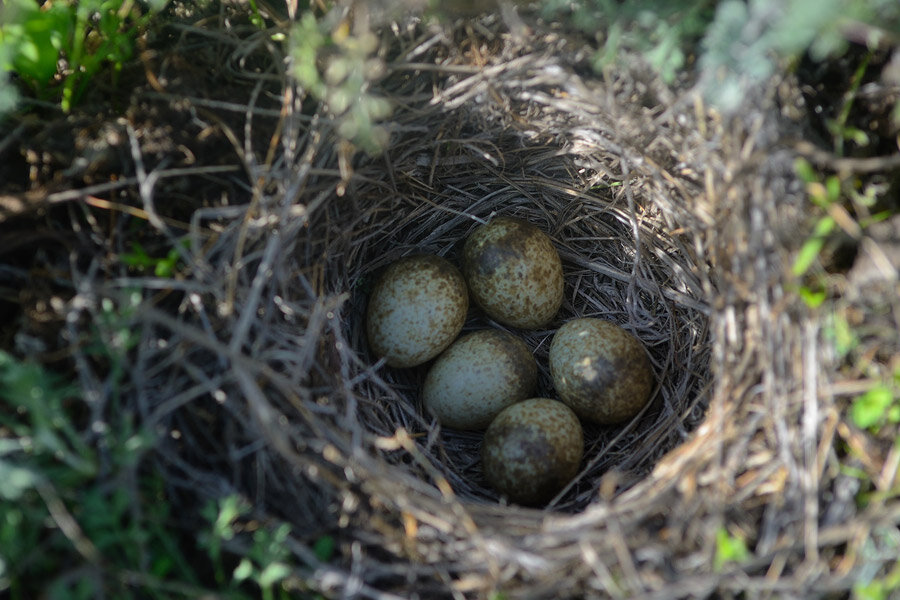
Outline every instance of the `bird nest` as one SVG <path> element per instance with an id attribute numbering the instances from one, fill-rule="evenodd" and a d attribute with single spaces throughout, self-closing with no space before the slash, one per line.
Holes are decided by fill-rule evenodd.
<path id="1" fill-rule="evenodd" d="M 384 153 L 353 158 L 326 103 L 296 102 L 288 78 L 274 110 L 262 111 L 258 87 L 248 101 L 243 158 L 253 189 L 243 190 L 246 201 L 193 211 L 188 245 L 191 273 L 179 286 L 178 301 L 146 302 L 134 318 L 143 335 L 132 376 L 138 415 L 165 436 L 155 453 L 173 501 L 188 508 L 236 491 L 250 500 L 256 523 L 287 522 L 291 532 L 285 546 L 306 566 L 295 573 L 305 587 L 344 597 L 444 596 L 579 597 L 597 594 L 671 598 L 781 585 L 796 590 L 833 585 L 814 565 L 851 534 L 819 535 L 818 503 L 830 485 L 822 466 L 828 452 L 817 436 L 834 419 L 816 408 L 817 335 L 802 307 L 786 290 L 786 265 L 800 200 L 789 153 L 774 144 L 783 129 L 774 87 L 758 91 L 739 118 L 721 119 L 691 93 L 667 87 L 637 61 L 599 77 L 591 75 L 579 45 L 555 33 L 507 34 L 495 19 L 453 29 L 395 28 L 383 32 L 385 75 L 369 89 L 394 105 Z M 546 356 L 555 329 L 573 317 L 598 317 L 614 321 L 636 335 L 648 350 L 656 380 L 651 402 L 637 418 L 618 427 L 585 426 L 585 456 L 577 477 L 544 507 L 510 506 L 485 484 L 480 465 L 481 434 L 441 428 L 422 408 L 421 391 L 427 366 L 398 370 L 380 365 L 368 350 L 363 322 L 368 291 L 380 268 L 411 253 L 431 252 L 457 262 L 465 236 L 495 215 L 520 216 L 547 233 L 559 251 L 565 274 L 564 304 L 548 329 L 516 332 L 532 349 L 539 365 L 539 395 L 554 397 Z M 756 558 L 742 565 L 740 578 L 715 558 L 721 534 L 744 541 Z M 325 561 L 311 549 L 324 536 L 337 542 L 337 556 Z M 473 309 L 463 330 L 500 326 Z M 145 207 L 152 207 L 153 185 L 141 188 Z"/>

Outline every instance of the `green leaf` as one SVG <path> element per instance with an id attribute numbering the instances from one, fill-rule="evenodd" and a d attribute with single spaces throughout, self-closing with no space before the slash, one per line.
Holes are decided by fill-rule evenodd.
<path id="1" fill-rule="evenodd" d="M 36 484 L 37 478 L 31 470 L 18 466 L 6 460 L 0 460 L 0 490 L 0 498 L 12 501 L 16 501 L 20 499 L 22 495 Z"/>
<path id="2" fill-rule="evenodd" d="M 336 544 L 335 539 L 331 536 L 325 535 L 317 539 L 313 545 L 313 552 L 318 560 L 322 562 L 326 562 L 330 561 L 334 554 Z"/>
<path id="3" fill-rule="evenodd" d="M 104 67 L 109 66 L 113 78 L 133 55 L 135 37 L 146 27 L 151 16 L 166 4 L 166 0 L 154 0 L 148 4 L 118 0 L 95 0 L 47 2 L 41 3 L 30 0 L 9 0 L 0 4 L 0 70 L 15 70 L 39 98 L 58 101 L 64 112 L 68 112 L 72 105 L 90 85 L 91 81 Z M 64 73 L 57 73 L 59 60 L 64 55 L 69 67 Z M 0 86 L 0 104 L 10 95 Z"/>
<path id="4" fill-rule="evenodd" d="M 831 233 L 835 226 L 835 221 L 829 215 L 821 218 L 815 227 L 813 233 L 810 238 L 806 240 L 798 253 L 796 258 L 792 267 L 792 273 L 798 277 L 806 273 L 818 257 L 824 245 L 827 235 Z"/>
<path id="5" fill-rule="evenodd" d="M 10 68 L 39 89 L 45 87 L 56 73 L 60 53 L 71 32 L 72 10 L 66 3 L 53 3 L 48 10 L 41 10 L 39 4 L 26 0 L 14 0 L 2 8 L 5 23 L 0 29 L 0 45 L 6 46 L 12 49 L 11 55 L 0 65 L 0 69 L 9 70 Z"/>
<path id="6" fill-rule="evenodd" d="M 163 554 L 155 557 L 150 568 L 150 572 L 157 577 L 164 577 L 171 572 L 175 566 L 175 560 L 170 556 Z"/>
<path id="7" fill-rule="evenodd" d="M 240 562 L 238 566 L 234 569 L 233 576 L 234 580 L 238 582 L 244 581 L 252 576 L 253 572 L 253 566 L 250 560 L 245 557 Z"/>
<path id="8" fill-rule="evenodd" d="M 266 588 L 282 580 L 290 575 L 291 569 L 285 563 L 277 562 L 272 562 L 265 567 L 257 578 L 257 581 L 260 587 Z"/>
<path id="9" fill-rule="evenodd" d="M 736 562 L 744 562 L 749 556 L 749 551 L 743 538 L 736 535 L 732 535 L 725 527 L 720 527 L 716 534 L 716 552 L 714 560 L 714 569 L 719 572 L 727 563 Z"/>
<path id="10" fill-rule="evenodd" d="M 879 383 L 854 400 L 851 409 L 851 418 L 858 427 L 865 429 L 879 425 L 888 417 L 888 410 L 894 401 L 894 395 L 890 388 Z"/>
<path id="11" fill-rule="evenodd" d="M 50 80 L 56 72 L 59 55 L 58 51 L 53 47 L 49 36 L 43 35 L 23 39 L 19 47 L 19 54 L 13 58 L 13 66 L 18 73 L 27 79 L 34 80 L 39 84 L 44 84 Z"/>
<path id="12" fill-rule="evenodd" d="M 859 338 L 849 324 L 846 318 L 841 314 L 834 313 L 831 317 L 830 321 L 826 330 L 826 334 L 833 343 L 835 352 L 839 358 L 843 358 L 859 345 Z"/>
<path id="13" fill-rule="evenodd" d="M 818 257 L 824 245 L 824 239 L 819 237 L 812 237 L 805 242 L 798 253 L 792 268 L 792 273 L 796 276 L 800 276 L 806 273 Z"/>
<path id="14" fill-rule="evenodd" d="M 852 141 L 859 146 L 864 147 L 870 143 L 869 135 L 864 131 L 856 127 L 847 126 L 842 129 L 841 134 L 846 138 Z"/>
<path id="15" fill-rule="evenodd" d="M 887 598 L 884 586 L 880 581 L 876 580 L 865 584 L 857 584 L 853 586 L 853 600 L 886 600 Z"/>
<path id="16" fill-rule="evenodd" d="M 892 423 L 900 423 L 900 403 L 895 403 L 888 409 L 887 416 L 887 420 Z"/>
<path id="17" fill-rule="evenodd" d="M 154 260 L 149 256 L 140 243 L 135 241 L 131 243 L 131 249 L 129 252 L 121 254 L 119 258 L 121 262 L 128 266 L 140 268 L 146 268 L 154 265 Z"/>
<path id="18" fill-rule="evenodd" d="M 827 199 L 829 204 L 839 201 L 841 194 L 841 179 L 836 176 L 831 176 L 826 179 Z"/>
<path id="19" fill-rule="evenodd" d="M 797 158 L 794 163 L 794 169 L 799 178 L 805 183 L 812 183 L 818 181 L 818 174 L 807 160 L 803 158 Z"/>
<path id="20" fill-rule="evenodd" d="M 154 269 L 154 273 L 157 277 L 164 278 L 169 278 L 173 276 L 175 269 L 175 267 L 180 257 L 180 255 L 177 249 L 172 249 L 165 258 L 159 259 Z"/>
<path id="21" fill-rule="evenodd" d="M 600 72 L 607 67 L 614 63 L 619 53 L 619 49 L 622 42 L 623 33 L 621 23 L 617 22 L 610 25 L 606 33 L 606 39 L 603 47 L 596 52 L 592 62 L 592 66 L 596 72 Z"/>
<path id="22" fill-rule="evenodd" d="M 320 48 L 326 44 L 328 40 L 322 31 L 313 13 L 308 10 L 294 25 L 291 32 L 294 74 L 298 81 L 317 98 L 324 98 L 327 87 L 320 77 L 317 61 L 317 55 Z"/>
<path id="23" fill-rule="evenodd" d="M 218 515 L 214 523 L 214 529 L 219 538 L 225 540 L 229 540 L 234 537 L 233 522 L 246 511 L 241 500 L 236 493 L 226 497 L 220 501 Z"/>
<path id="24" fill-rule="evenodd" d="M 862 482 L 869 481 L 869 475 L 864 469 L 857 467 L 850 466 L 843 463 L 839 468 L 839 472 L 843 475 L 857 479 Z"/>

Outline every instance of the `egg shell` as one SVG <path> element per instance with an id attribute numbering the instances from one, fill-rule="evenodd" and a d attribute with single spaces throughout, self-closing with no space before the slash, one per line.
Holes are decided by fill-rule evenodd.
<path id="1" fill-rule="evenodd" d="M 549 348 L 549 363 L 554 386 L 561 401 L 570 406 L 579 417 L 585 420 L 604 425 L 621 423 L 634 417 L 647 404 L 653 385 L 653 375 L 649 360 L 642 344 L 637 338 L 613 322 L 595 318 L 582 318 L 567 322 L 556 332 Z"/>
<path id="2" fill-rule="evenodd" d="M 463 248 L 463 272 L 474 300 L 491 317 L 501 323 L 518 328 L 535 329 L 548 325 L 562 304 L 564 283 L 561 260 L 549 237 L 535 226 L 521 219 L 501 216 L 476 229 L 468 238 Z"/>
<path id="3" fill-rule="evenodd" d="M 529 397 L 534 391 L 537 379 L 537 366 L 531 351 L 521 339 L 508 332 L 490 329 L 472 332 L 459 338 L 437 358 L 426 376 L 423 391 L 423 401 L 426 409 L 444 426 L 460 429 L 485 429 L 501 410 L 514 403 Z"/>
<path id="4" fill-rule="evenodd" d="M 388 266 L 376 283 L 369 298 L 366 319 L 367 334 L 370 346 L 376 356 L 385 358 L 388 365 L 395 367 L 409 367 L 421 364 L 435 357 L 452 343 L 462 329 L 468 309 L 468 292 L 462 275 L 452 263 L 441 257 L 423 254 L 403 258 Z"/>
<path id="5" fill-rule="evenodd" d="M 560 401 L 544 398 L 530 398 L 512 405 L 501 411 L 485 432 L 482 450 L 483 473 L 490 486 L 514 503 L 528 505 L 544 504 L 563 488 L 577 473 L 583 454 L 583 434 L 581 425 L 575 413 Z"/>

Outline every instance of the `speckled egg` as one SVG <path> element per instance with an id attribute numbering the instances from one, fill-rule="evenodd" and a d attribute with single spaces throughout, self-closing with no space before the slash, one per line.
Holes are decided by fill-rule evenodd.
<path id="1" fill-rule="evenodd" d="M 483 470 L 487 482 L 497 491 L 516 504 L 534 505 L 546 502 L 562 489 L 577 473 L 583 454 L 583 434 L 580 422 L 572 410 L 560 402 L 545 398 L 532 398 L 512 405 L 503 410 L 492 422 L 485 433 L 482 451 Z"/>
<path id="2" fill-rule="evenodd" d="M 491 317 L 499 322 L 519 328 L 536 329 L 547 325 L 557 313 L 563 298 L 563 273 L 560 257 L 548 236 L 532 224 L 520 219 L 509 217 L 497 217 L 487 224 L 479 227 L 468 237 L 463 250 L 463 272 L 474 300 Z"/>
<path id="3" fill-rule="evenodd" d="M 523 341 L 510 333 L 499 330 L 481 330 L 461 336 L 435 360 L 424 381 L 423 399 L 426 410 L 445 426 L 460 429 L 485 429 L 499 412 L 511 404 L 529 397 L 534 391 L 537 378 L 537 366 L 531 351 Z"/>
<path id="4" fill-rule="evenodd" d="M 436 356 L 451 344 L 462 329 L 468 309 L 468 294 L 464 280 L 458 269 L 445 259 L 434 255 L 413 255 L 399 260 L 388 267 L 375 284 L 369 299 L 366 318 L 367 335 L 371 349 L 377 357 L 384 357 L 388 365 L 395 367 L 409 367 L 421 364 Z"/>
<path id="5" fill-rule="evenodd" d="M 646 352 L 640 341 L 615 323 L 595 318 L 582 318 L 566 322 L 554 335 L 549 351 L 550 369 L 556 391 L 562 401 L 572 408 L 580 418 L 600 424 L 617 424 L 631 419 L 646 405 L 653 387 L 653 374 Z"/>

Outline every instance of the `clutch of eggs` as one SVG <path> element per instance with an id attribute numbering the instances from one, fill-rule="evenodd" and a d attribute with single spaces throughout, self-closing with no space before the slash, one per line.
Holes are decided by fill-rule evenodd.
<path id="1" fill-rule="evenodd" d="M 366 316 L 367 335 L 371 349 L 378 358 L 384 357 L 387 365 L 394 367 L 413 367 L 434 358 L 454 341 L 463 327 L 468 309 L 468 291 L 464 280 L 458 269 L 446 259 L 433 255 L 423 254 L 403 258 L 388 266 L 377 281 L 370 296 Z"/>
<path id="2" fill-rule="evenodd" d="M 527 344 L 508 332 L 484 329 L 457 338 L 466 319 L 470 296 L 494 320 L 517 328 L 534 329 L 549 325 L 561 305 L 564 287 L 561 260 L 549 237 L 532 224 L 512 217 L 498 217 L 475 230 L 464 244 L 462 273 L 446 259 L 433 255 L 408 256 L 388 266 L 374 286 L 366 312 L 366 332 L 372 352 L 392 367 L 413 367 L 438 357 L 425 377 L 423 405 L 443 426 L 460 429 L 485 429 L 481 458 L 487 483 L 514 503 L 531 505 L 547 502 L 576 475 L 583 453 L 583 436 L 580 419 L 605 425 L 624 422 L 638 414 L 648 401 L 653 385 L 653 373 L 641 341 L 614 323 L 594 318 L 575 319 L 564 324 L 554 335 L 549 350 L 550 372 L 559 400 L 530 397 L 536 387 L 537 365 Z"/>

